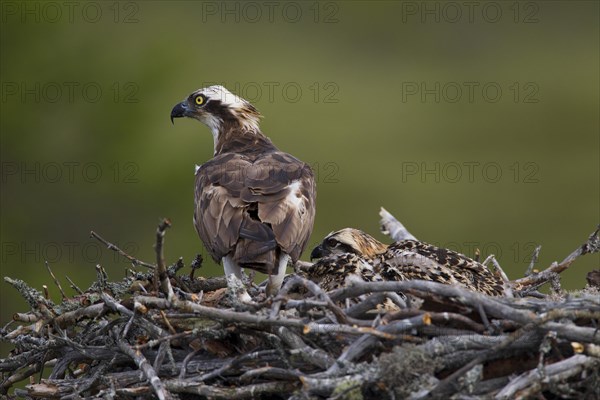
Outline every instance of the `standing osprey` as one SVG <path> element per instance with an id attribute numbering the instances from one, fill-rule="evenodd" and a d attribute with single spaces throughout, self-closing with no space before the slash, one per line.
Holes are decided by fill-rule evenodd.
<path id="1" fill-rule="evenodd" d="M 171 118 L 188 117 L 195 118 L 209 127 L 214 137 L 214 158 L 196 168 L 195 181 L 195 202 L 194 225 L 206 248 L 216 262 L 223 262 L 225 274 L 241 278 L 242 267 L 269 274 L 267 295 L 276 294 L 282 283 L 288 261 L 296 262 L 304 249 L 312 231 L 315 214 L 316 188 L 313 173 L 310 166 L 288 154 L 278 150 L 259 128 L 260 113 L 247 101 L 233 94 L 221 86 L 209 86 L 195 91 L 171 110 Z"/>
<path id="2" fill-rule="evenodd" d="M 327 286 L 326 291 L 340 287 L 339 282 L 348 282 L 348 274 L 354 274 L 353 279 L 368 281 L 380 280 L 389 281 L 400 281 L 414 279 L 425 280 L 448 284 L 459 284 L 471 290 L 494 296 L 504 295 L 503 281 L 483 265 L 462 254 L 412 239 L 400 241 L 387 246 L 360 230 L 350 228 L 346 228 L 329 234 L 311 253 L 311 258 L 321 258 L 314 266 L 304 269 L 311 280 L 323 281 L 321 275 L 329 273 L 335 275 L 337 279 L 331 277 L 326 280 Z M 372 271 L 365 267 L 365 263 L 373 267 Z M 373 272 L 378 276 L 374 279 Z"/>

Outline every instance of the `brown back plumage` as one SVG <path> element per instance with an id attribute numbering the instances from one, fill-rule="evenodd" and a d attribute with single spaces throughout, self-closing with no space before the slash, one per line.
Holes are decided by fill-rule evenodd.
<path id="1" fill-rule="evenodd" d="M 218 261 L 231 252 L 234 261 L 242 266 L 270 274 L 282 251 L 290 255 L 293 262 L 297 261 L 305 247 L 311 234 L 315 213 L 315 186 L 313 174 L 309 166 L 288 154 L 278 150 L 269 142 L 258 139 L 252 135 L 237 135 L 234 151 L 219 153 L 211 160 L 200 167 L 196 173 L 194 224 L 199 235 L 213 258 Z"/>

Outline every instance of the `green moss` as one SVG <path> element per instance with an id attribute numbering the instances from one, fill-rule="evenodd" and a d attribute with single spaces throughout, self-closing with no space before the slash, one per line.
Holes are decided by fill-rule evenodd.
<path id="1" fill-rule="evenodd" d="M 349 400 L 363 400 L 363 397 L 361 389 L 361 382 L 353 380 L 348 380 L 339 384 L 332 393 L 332 397 L 339 396 L 340 399 Z"/>
<path id="2" fill-rule="evenodd" d="M 437 366 L 436 360 L 419 349 L 412 345 L 402 345 L 394 348 L 392 352 L 381 355 L 379 361 L 381 381 L 387 389 L 393 391 L 397 398 L 405 398 L 411 393 L 423 389 L 433 379 L 433 374 Z"/>

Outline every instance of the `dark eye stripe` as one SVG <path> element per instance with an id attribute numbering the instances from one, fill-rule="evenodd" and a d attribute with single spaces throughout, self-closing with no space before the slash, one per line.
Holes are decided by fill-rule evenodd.
<path id="1" fill-rule="evenodd" d="M 344 252 L 347 253 L 356 253 L 355 249 L 354 249 L 349 245 L 342 243 L 340 243 L 339 249 Z"/>
<path id="2" fill-rule="evenodd" d="M 330 238 L 326 240 L 326 245 L 333 248 L 334 247 L 335 247 L 340 243 L 337 240 Z"/>
<path id="3" fill-rule="evenodd" d="M 349 245 L 338 241 L 338 240 L 331 238 L 330 238 L 326 240 L 325 244 L 328 248 L 332 249 L 336 249 L 339 251 L 346 253 L 356 253 L 355 249 L 354 249 Z"/>

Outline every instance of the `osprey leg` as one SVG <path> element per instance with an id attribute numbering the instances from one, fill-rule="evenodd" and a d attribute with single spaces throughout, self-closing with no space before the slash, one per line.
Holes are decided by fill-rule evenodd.
<path id="1" fill-rule="evenodd" d="M 242 268 L 234 262 L 230 256 L 225 256 L 223 259 L 224 270 L 226 278 L 233 274 L 243 285 L 243 279 Z M 249 303 L 253 301 L 250 296 L 244 287 L 241 292 L 238 293 L 238 297 L 242 302 Z"/>
<path id="2" fill-rule="evenodd" d="M 269 297 L 271 295 L 275 296 L 278 292 L 281 286 L 284 279 L 286 273 L 286 269 L 290 256 L 286 254 L 283 254 L 280 259 L 278 267 L 277 273 L 273 275 L 269 275 L 266 291 L 266 293 Z"/>

